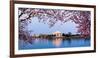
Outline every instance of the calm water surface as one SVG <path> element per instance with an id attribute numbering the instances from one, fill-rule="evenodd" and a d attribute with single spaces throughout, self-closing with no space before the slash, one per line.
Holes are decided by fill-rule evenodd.
<path id="1" fill-rule="evenodd" d="M 48 39 L 42 39 L 36 38 L 38 39 L 34 39 L 33 38 L 32 43 L 26 42 L 22 40 L 19 40 L 19 50 L 28 49 L 39 49 L 52 48 L 67 48 L 71 47 L 69 48 L 74 47 L 83 47 L 90 46 L 90 39 L 86 39 L 82 38 L 78 39 L 80 38 L 76 39 L 77 38 L 68 39 L 63 39 L 59 38 L 50 40 Z"/>

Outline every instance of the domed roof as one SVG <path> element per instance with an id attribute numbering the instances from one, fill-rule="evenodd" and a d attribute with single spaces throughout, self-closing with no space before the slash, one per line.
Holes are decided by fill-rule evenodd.
<path id="1" fill-rule="evenodd" d="M 57 32 L 53 32 L 53 34 L 62 33 L 59 31 L 55 31 Z"/>

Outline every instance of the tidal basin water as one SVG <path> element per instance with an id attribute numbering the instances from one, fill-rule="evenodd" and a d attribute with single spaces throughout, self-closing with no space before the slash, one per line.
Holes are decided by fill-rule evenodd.
<path id="1" fill-rule="evenodd" d="M 59 38 L 55 39 L 42 39 L 38 38 L 36 39 L 32 39 L 32 42 L 30 43 L 26 41 L 20 40 L 19 39 L 19 43 L 18 46 L 19 50 L 34 49 L 41 49 L 54 48 L 66 48 L 79 47 L 85 47 L 90 46 L 91 42 L 90 44 L 90 39 L 79 38 L 77 39 L 78 38 L 67 39 L 63 39 Z"/>

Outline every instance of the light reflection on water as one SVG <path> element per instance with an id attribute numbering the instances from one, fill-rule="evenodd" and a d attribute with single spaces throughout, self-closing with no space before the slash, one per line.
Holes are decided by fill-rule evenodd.
<path id="1" fill-rule="evenodd" d="M 61 48 L 74 47 L 79 47 L 90 46 L 90 39 L 86 39 L 82 38 L 78 39 L 80 38 L 76 39 L 75 38 L 73 39 L 64 39 L 60 38 L 48 39 L 44 39 L 36 38 L 38 39 L 33 39 L 31 44 L 22 40 L 19 40 L 19 50 L 26 49 L 38 49 L 51 48 Z"/>
<path id="2" fill-rule="evenodd" d="M 61 38 L 55 38 L 52 42 L 54 46 L 55 44 L 55 47 L 57 47 L 61 46 L 62 40 Z"/>

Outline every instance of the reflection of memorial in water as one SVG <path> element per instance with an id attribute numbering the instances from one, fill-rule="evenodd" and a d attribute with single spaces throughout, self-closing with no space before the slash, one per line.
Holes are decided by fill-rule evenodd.
<path id="1" fill-rule="evenodd" d="M 62 38 L 56 38 L 52 41 L 53 45 L 55 45 L 56 47 L 60 47 L 62 42 Z"/>

